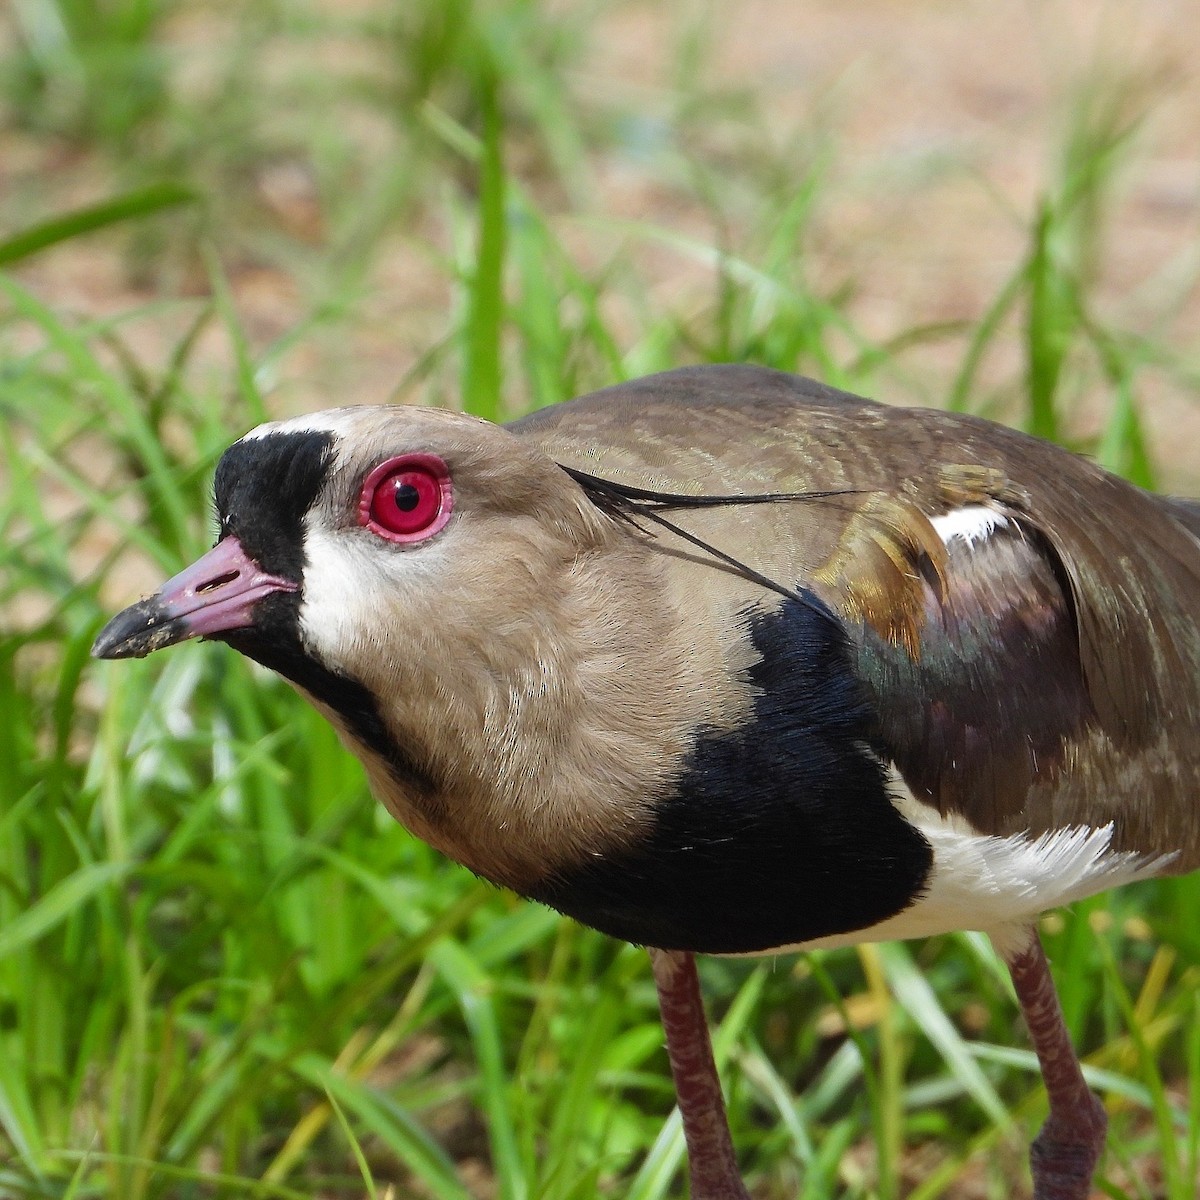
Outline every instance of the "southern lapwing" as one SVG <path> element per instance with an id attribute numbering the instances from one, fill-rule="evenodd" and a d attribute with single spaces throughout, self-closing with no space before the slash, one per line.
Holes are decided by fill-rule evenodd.
<path id="1" fill-rule="evenodd" d="M 793 376 L 747 366 L 682 369 L 600 391 L 500 427 L 462 414 L 415 407 L 347 407 L 257 427 L 227 449 L 215 474 L 218 543 L 206 556 L 107 624 L 93 650 L 100 658 L 139 656 L 198 635 L 219 640 L 283 675 L 335 725 L 389 811 L 415 834 L 482 876 L 611 935 L 650 947 L 697 1200 L 744 1199 L 694 973 L 693 954 L 755 954 L 983 929 L 1007 962 L 1049 1092 L 1049 1115 L 1031 1153 L 1036 1200 L 1084 1200 L 1103 1144 L 1106 1113 L 1085 1085 L 1034 926 L 1040 912 L 1134 879 L 1200 868 L 1200 504 L 1147 494 L 1066 451 L 972 416 L 887 407 Z"/>

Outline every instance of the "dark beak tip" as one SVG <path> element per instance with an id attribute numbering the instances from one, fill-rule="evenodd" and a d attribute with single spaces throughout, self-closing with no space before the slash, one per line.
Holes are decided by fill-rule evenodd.
<path id="1" fill-rule="evenodd" d="M 110 660 L 133 657 L 143 657 L 148 651 L 122 644 L 122 639 L 114 635 L 107 624 L 97 636 L 90 650 L 91 658 Z"/>
<path id="2" fill-rule="evenodd" d="M 109 659 L 117 656 L 112 654 L 108 639 L 104 638 L 102 635 L 98 635 L 91 647 L 89 653 L 91 658 L 96 659 Z"/>
<path id="3" fill-rule="evenodd" d="M 123 610 L 110 619 L 97 635 L 91 648 L 92 657 L 99 659 L 143 658 L 154 651 L 179 642 L 191 636 L 180 619 L 171 617 L 164 609 L 159 597 L 152 596 Z"/>
<path id="4" fill-rule="evenodd" d="M 248 555 L 235 536 L 227 535 L 202 557 L 162 585 L 158 592 L 117 613 L 99 632 L 91 649 L 92 656 L 103 659 L 142 658 L 156 651 L 198 637 L 211 637 L 253 627 L 253 606 L 273 593 L 299 591 L 298 582 L 268 573 Z"/>

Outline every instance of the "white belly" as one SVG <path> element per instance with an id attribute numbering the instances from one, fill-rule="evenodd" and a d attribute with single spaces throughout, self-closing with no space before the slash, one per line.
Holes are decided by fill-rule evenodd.
<path id="1" fill-rule="evenodd" d="M 1025 929 L 1043 912 L 1132 881 L 1155 876 L 1168 866 L 1174 855 L 1152 857 L 1110 849 L 1114 826 L 1068 828 L 1034 837 L 1024 834 L 997 836 L 978 833 L 962 818 L 942 816 L 928 805 L 917 801 L 893 772 L 894 802 L 906 820 L 921 830 L 933 849 L 933 865 L 925 890 L 905 911 L 866 928 L 763 951 L 767 954 L 925 937 L 961 930 L 978 930 L 989 934 L 1002 952 L 1006 945 L 1026 939 Z"/>

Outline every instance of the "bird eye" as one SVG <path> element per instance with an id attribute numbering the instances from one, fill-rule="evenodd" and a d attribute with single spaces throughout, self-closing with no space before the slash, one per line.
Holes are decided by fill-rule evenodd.
<path id="1" fill-rule="evenodd" d="M 359 521 L 375 533 L 388 540 L 404 543 L 421 541 L 440 531 L 449 519 L 453 505 L 453 491 L 449 472 L 444 462 L 434 454 L 416 453 L 397 457 L 379 464 L 368 476 L 364 483 L 359 505 Z"/>

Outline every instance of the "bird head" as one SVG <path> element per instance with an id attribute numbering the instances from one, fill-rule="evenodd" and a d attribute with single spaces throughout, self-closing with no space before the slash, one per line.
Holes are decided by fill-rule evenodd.
<path id="1" fill-rule="evenodd" d="M 112 619 L 97 639 L 95 653 L 104 658 L 137 657 L 197 636 L 221 639 L 275 667 L 297 653 L 312 656 L 333 669 L 353 670 L 398 621 L 409 632 L 489 593 L 524 586 L 530 573 L 542 579 L 551 559 L 572 558 L 602 542 L 606 525 L 575 483 L 535 445 L 470 416 L 422 408 L 359 407 L 339 409 L 257 427 L 232 445 L 220 459 L 213 487 L 219 541 L 213 549 L 146 599 Z"/>
<path id="2" fill-rule="evenodd" d="M 699 708 L 673 720 L 661 692 L 686 676 L 693 653 L 655 580 L 662 567 L 641 540 L 593 503 L 579 483 L 532 440 L 462 414 L 415 407 L 355 407 L 259 426 L 232 445 L 219 462 L 213 488 L 219 539 L 214 548 L 147 598 L 116 615 L 98 635 L 93 653 L 102 658 L 138 657 L 198 636 L 219 640 L 286 677 L 329 719 L 365 766 L 375 795 L 413 832 L 487 878 L 523 890 L 555 863 L 580 859 L 637 832 L 659 779 L 701 717 Z M 634 685 L 654 672 L 659 687 Z"/>

